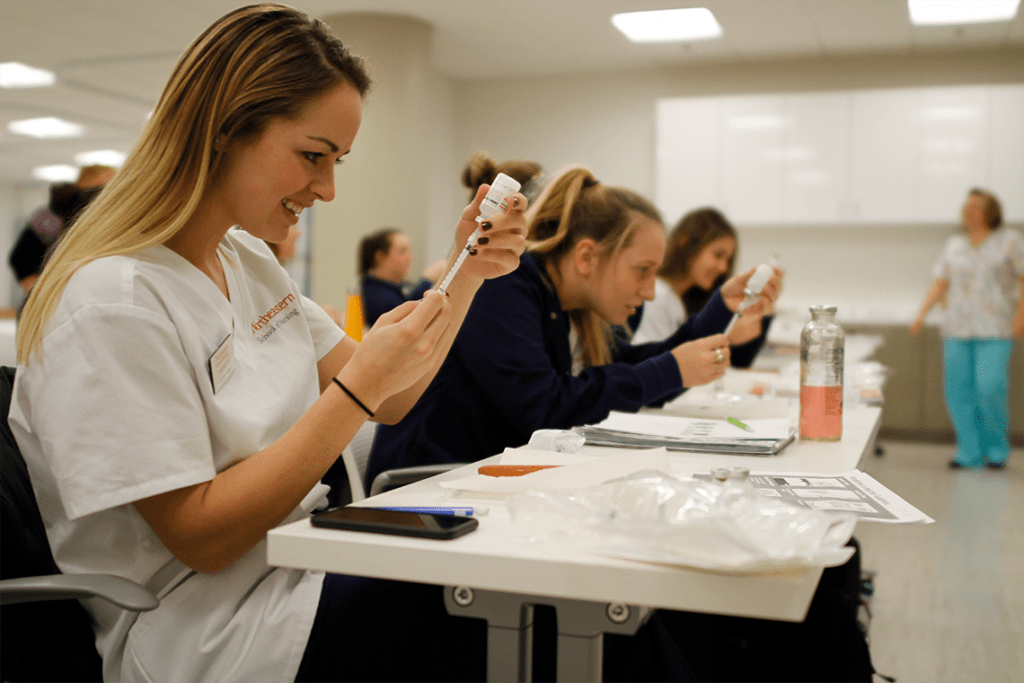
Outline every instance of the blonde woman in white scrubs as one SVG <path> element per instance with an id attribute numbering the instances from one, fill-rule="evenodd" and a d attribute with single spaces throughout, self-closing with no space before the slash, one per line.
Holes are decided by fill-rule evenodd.
<path id="1" fill-rule="evenodd" d="M 441 364 L 480 283 L 514 270 L 524 249 L 524 196 L 514 195 L 507 212 L 491 219 L 480 245 L 443 296 L 435 292 L 386 314 L 358 345 L 300 292 L 262 240 L 282 241 L 303 209 L 335 197 L 334 168 L 353 147 L 369 82 L 362 64 L 320 23 L 290 8 L 268 5 L 235 9 L 204 32 L 181 57 L 146 129 L 121 170 L 63 240 L 27 302 L 18 332 L 19 358 L 10 422 L 28 465 L 55 559 L 64 573 L 116 573 L 150 586 L 162 600 L 157 610 L 139 615 L 89 601 L 106 680 L 167 682 L 481 678 L 485 628 L 477 621 L 446 617 L 439 589 L 272 568 L 265 561 L 266 531 L 308 513 L 321 496 L 318 481 L 366 419 L 395 423 L 412 407 Z M 480 192 L 458 221 L 453 239 L 461 246 L 475 228 Z"/>

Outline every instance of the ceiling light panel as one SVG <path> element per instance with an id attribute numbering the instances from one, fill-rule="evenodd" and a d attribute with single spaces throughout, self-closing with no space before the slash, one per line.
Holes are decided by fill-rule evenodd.
<path id="1" fill-rule="evenodd" d="M 92 165 L 96 164 L 120 168 L 123 164 L 126 158 L 126 154 L 115 150 L 97 150 L 79 153 L 74 156 L 75 162 L 82 165 Z"/>
<path id="2" fill-rule="evenodd" d="M 911 21 L 916 26 L 956 25 L 1010 21 L 1016 16 L 1021 0 L 908 0 L 908 8 Z"/>
<path id="3" fill-rule="evenodd" d="M 12 89 L 17 88 L 28 88 L 52 86 L 56 81 L 56 77 L 52 72 L 30 66 L 17 62 L 2 62 L 0 66 L 0 88 Z"/>
<path id="4" fill-rule="evenodd" d="M 722 28 L 710 10 L 706 8 L 689 8 L 625 13 L 612 15 L 611 23 L 631 41 L 641 43 L 682 42 L 713 39 L 723 36 Z"/>
<path id="5" fill-rule="evenodd" d="M 79 169 L 74 166 L 61 164 L 34 167 L 32 171 L 32 176 L 37 179 L 49 182 L 73 182 L 77 180 L 79 173 Z"/>
<path id="6" fill-rule="evenodd" d="M 55 117 L 43 117 L 39 118 L 19 120 L 8 123 L 7 129 L 13 133 L 43 139 L 49 139 L 79 137 L 84 133 L 84 126 Z"/>

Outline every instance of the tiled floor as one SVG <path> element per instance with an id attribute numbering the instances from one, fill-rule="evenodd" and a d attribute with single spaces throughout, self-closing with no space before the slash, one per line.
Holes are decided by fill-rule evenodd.
<path id="1" fill-rule="evenodd" d="M 863 469 L 936 521 L 927 526 L 900 526 L 860 523 L 855 534 L 862 546 L 864 568 L 877 571 L 869 637 L 876 671 L 896 678 L 901 683 L 1019 683 L 1024 681 L 1024 450 L 1015 450 L 1005 470 L 954 471 L 947 468 L 954 446 L 886 441 L 882 457 L 872 457 Z"/>

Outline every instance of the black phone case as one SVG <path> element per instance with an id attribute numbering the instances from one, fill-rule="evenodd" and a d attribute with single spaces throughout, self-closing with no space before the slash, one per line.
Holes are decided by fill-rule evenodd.
<path id="1" fill-rule="evenodd" d="M 314 515 L 311 520 L 312 526 L 345 530 L 443 540 L 456 538 L 476 529 L 480 524 L 475 518 L 458 516 L 396 511 L 381 511 L 396 519 L 400 517 L 406 517 L 411 521 L 416 521 L 417 517 L 422 525 L 391 523 L 384 521 L 370 521 L 343 517 L 345 509 L 361 509 L 359 508 L 337 508 Z"/>

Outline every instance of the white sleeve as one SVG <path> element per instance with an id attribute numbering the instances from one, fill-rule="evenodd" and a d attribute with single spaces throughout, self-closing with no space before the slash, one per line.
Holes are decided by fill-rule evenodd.
<path id="1" fill-rule="evenodd" d="M 1008 255 L 1017 277 L 1024 277 L 1024 235 L 1013 229 L 1011 239 L 1009 240 Z"/>
<path id="2" fill-rule="evenodd" d="M 206 414 L 194 374 L 173 324 L 154 312 L 122 303 L 83 307 L 45 338 L 39 359 L 19 369 L 29 397 L 29 419 L 57 485 L 67 515 L 71 519 L 212 479 L 216 475 Z"/>
<path id="3" fill-rule="evenodd" d="M 641 320 L 632 340 L 633 344 L 638 344 L 664 340 L 673 334 L 686 319 L 685 310 L 680 299 L 675 295 L 674 291 L 658 279 L 655 290 L 655 299 L 644 304 Z"/>
<path id="4" fill-rule="evenodd" d="M 945 245 L 942 253 L 934 264 L 932 271 L 933 278 L 938 279 L 944 279 L 948 281 L 950 278 L 950 255 L 954 242 L 955 238 L 951 238 Z"/>

